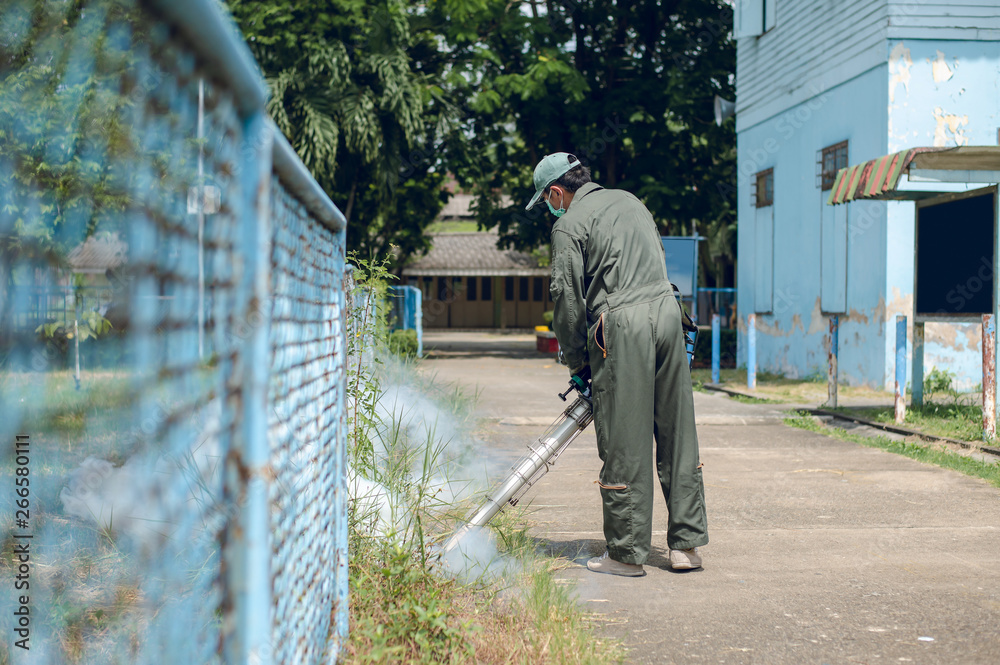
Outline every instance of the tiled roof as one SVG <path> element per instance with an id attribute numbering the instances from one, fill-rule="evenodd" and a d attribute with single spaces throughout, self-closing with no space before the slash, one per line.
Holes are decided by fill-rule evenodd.
<path id="1" fill-rule="evenodd" d="M 403 271 L 403 276 L 521 276 L 548 275 L 551 269 L 539 266 L 537 260 L 527 253 L 497 247 L 498 234 L 494 232 L 473 232 L 469 233 L 447 233 L 431 234 L 432 248 L 425 254 L 416 258 Z"/>
<path id="2" fill-rule="evenodd" d="M 458 192 L 453 192 L 439 214 L 439 219 L 473 219 L 475 216 L 471 207 L 476 198 L 473 194 Z M 500 196 L 500 207 L 506 207 L 511 205 L 511 198 L 507 195 Z"/>
<path id="3" fill-rule="evenodd" d="M 102 274 L 109 269 L 116 269 L 127 262 L 128 249 L 126 244 L 116 233 L 98 236 L 92 236 L 69 252 L 67 259 L 74 273 L 98 273 Z"/>
<path id="4" fill-rule="evenodd" d="M 444 219 L 471 218 L 473 216 L 470 210 L 471 203 L 474 199 L 473 194 L 455 193 L 450 196 L 448 201 L 439 214 L 439 218 Z"/>

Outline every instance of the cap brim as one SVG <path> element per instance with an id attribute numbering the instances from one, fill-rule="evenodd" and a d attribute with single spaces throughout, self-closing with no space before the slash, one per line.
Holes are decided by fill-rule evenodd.
<path id="1" fill-rule="evenodd" d="M 529 210 L 538 203 L 544 191 L 544 187 L 542 190 L 538 190 L 534 195 L 526 206 L 524 210 Z"/>

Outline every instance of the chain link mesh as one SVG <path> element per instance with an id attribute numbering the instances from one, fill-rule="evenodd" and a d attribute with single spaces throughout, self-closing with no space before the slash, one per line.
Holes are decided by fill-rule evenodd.
<path id="1" fill-rule="evenodd" d="M 336 524 L 330 507 L 345 500 L 337 479 L 343 476 L 343 443 L 337 440 L 345 430 L 343 291 L 332 286 L 341 284 L 344 272 L 344 239 L 309 217 L 307 210 L 284 189 L 278 177 L 272 181 L 272 223 L 275 229 L 271 255 L 272 312 L 271 321 L 272 366 L 269 389 L 271 466 L 275 479 L 271 487 L 274 609 L 276 617 L 284 617 L 277 661 L 284 663 L 312 663 L 323 654 L 332 621 L 331 608 L 336 601 L 338 575 L 343 580 L 343 571 L 338 568 L 335 547 Z"/>
<path id="2" fill-rule="evenodd" d="M 4 443 L 0 489 L 1 573 L 14 575 L 11 551 L 30 534 L 30 652 L 0 644 L 0 662 L 95 663 L 332 662 L 346 629 L 346 536 L 344 484 L 344 238 L 292 192 L 303 191 L 302 170 L 255 179 L 252 171 L 272 162 L 271 126 L 225 73 L 237 40 L 202 43 L 189 39 L 194 27 L 163 18 L 156 3 L 113 0 L 67 3 L 53 0 L 0 6 L 0 175 L 7 184 L 0 192 L 0 437 Z M 11 444 L 19 434 L 30 438 L 31 517 L 18 526 L 13 480 L 18 463 Z M 0 587 L 0 632 L 14 634 L 19 594 L 9 583 Z M 89 237 L 97 241 L 85 271 L 65 258 Z M 192 16 L 222 17 L 214 2 L 184 2 Z M 246 455 L 256 436 L 267 446 L 268 463 L 254 466 Z M 267 259 L 258 263 L 249 254 L 255 243 L 269 243 Z M 101 260 L 104 247 L 124 249 L 126 261 Z M 266 431 L 256 432 L 246 424 L 266 410 Z M 263 483 L 265 505 L 255 506 L 253 483 Z M 268 286 L 264 304 L 252 286 L 260 276 Z M 261 334 L 269 341 L 262 356 L 252 350 Z M 255 393 L 253 377 L 260 375 L 264 387 Z M 266 565 L 252 564 L 262 551 Z"/>

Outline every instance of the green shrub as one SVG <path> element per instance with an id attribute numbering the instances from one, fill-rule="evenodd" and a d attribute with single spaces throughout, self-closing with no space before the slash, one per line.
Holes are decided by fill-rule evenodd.
<path id="1" fill-rule="evenodd" d="M 955 376 L 951 371 L 945 369 L 933 368 L 924 378 L 924 391 L 927 395 L 944 393 L 947 394 L 952 394 L 952 387 Z"/>
<path id="2" fill-rule="evenodd" d="M 720 329 L 720 367 L 725 368 L 736 368 L 737 333 L 736 329 Z M 712 338 L 711 329 L 699 329 L 695 346 L 694 367 L 711 367 L 711 350 Z"/>
<path id="3" fill-rule="evenodd" d="M 416 330 L 411 329 L 392 331 L 388 338 L 388 344 L 390 351 L 396 355 L 406 358 L 412 358 L 416 357 L 418 350 L 418 342 Z"/>

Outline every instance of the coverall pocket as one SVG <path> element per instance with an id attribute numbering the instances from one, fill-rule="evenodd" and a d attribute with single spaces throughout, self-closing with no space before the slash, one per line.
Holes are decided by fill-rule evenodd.
<path id="1" fill-rule="evenodd" d="M 597 323 L 595 324 L 594 339 L 596 344 L 602 353 L 602 357 L 606 359 L 607 357 L 607 345 L 605 337 L 605 327 L 604 323 L 605 319 L 605 312 L 602 312 Z"/>

